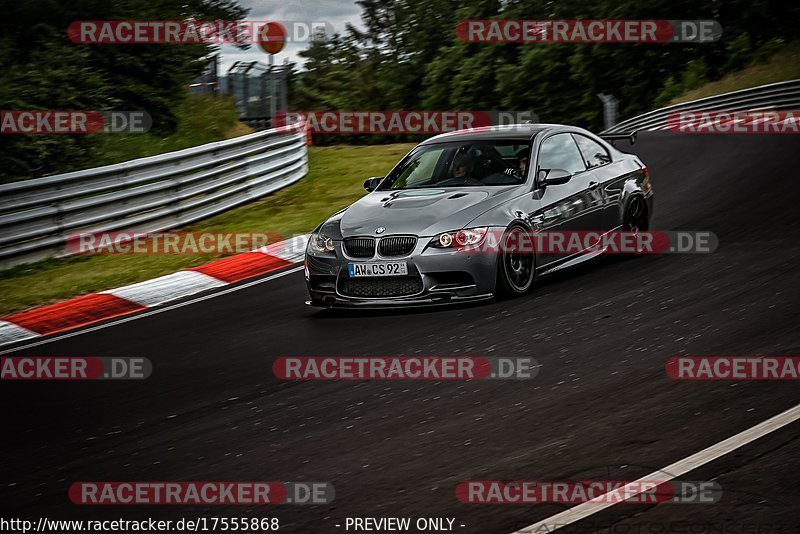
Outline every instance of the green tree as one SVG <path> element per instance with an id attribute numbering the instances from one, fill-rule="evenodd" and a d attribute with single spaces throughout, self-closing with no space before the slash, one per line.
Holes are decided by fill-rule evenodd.
<path id="1" fill-rule="evenodd" d="M 215 49 L 210 45 L 142 45 L 74 44 L 67 38 L 67 27 L 75 20 L 182 20 L 188 18 L 238 20 L 248 13 L 233 0 L 92 0 L 61 2 L 54 0 L 26 0 L 22 2 L 3 0 L 0 5 L 3 15 L 0 26 L 0 110 L 44 109 L 73 110 L 144 110 L 153 118 L 153 131 L 166 135 L 175 130 L 175 111 L 186 94 L 185 86 L 201 72 L 205 63 L 201 60 Z M 0 135 L 0 175 L 5 180 L 24 178 L 85 167 L 97 146 L 95 136 L 68 136 Z"/>
<path id="2" fill-rule="evenodd" d="M 306 71 L 298 73 L 305 107 L 392 109 L 496 109 L 534 111 L 542 121 L 572 123 L 593 128 L 602 128 L 602 105 L 596 94 L 611 93 L 619 99 L 622 118 L 648 111 L 687 89 L 717 78 L 751 61 L 762 50 L 775 50 L 780 44 L 800 37 L 795 21 L 800 17 L 800 4 L 770 0 L 655 0 L 645 3 L 628 0 L 463 0 L 361 0 L 363 30 L 350 29 L 337 39 L 311 46 L 306 55 Z M 616 19 L 717 20 L 723 27 L 722 40 L 713 43 L 683 44 L 498 43 L 492 44 L 459 42 L 454 31 L 457 22 L 468 19 Z"/>

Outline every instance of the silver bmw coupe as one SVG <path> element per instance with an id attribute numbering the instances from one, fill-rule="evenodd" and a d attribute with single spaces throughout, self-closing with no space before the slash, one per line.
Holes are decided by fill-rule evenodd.
<path id="1" fill-rule="evenodd" d="M 637 156 L 620 151 L 606 139 L 578 127 L 546 124 L 526 124 L 451 132 L 428 139 L 411 150 L 385 177 L 368 178 L 364 184 L 368 194 L 316 227 L 309 239 L 305 258 L 305 274 L 311 305 L 326 307 L 393 307 L 451 303 L 495 297 L 515 297 L 529 292 L 538 276 L 576 264 L 605 252 L 596 246 L 564 254 L 525 248 L 514 236 L 556 231 L 590 231 L 599 236 L 617 230 L 635 232 L 648 230 L 653 210 L 653 193 L 648 170 Z M 481 246 L 493 239 L 495 246 Z"/>

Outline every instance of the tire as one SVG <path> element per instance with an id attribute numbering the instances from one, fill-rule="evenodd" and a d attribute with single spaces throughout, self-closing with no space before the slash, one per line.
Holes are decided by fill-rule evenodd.
<path id="1" fill-rule="evenodd" d="M 645 232 L 649 230 L 649 224 L 646 200 L 639 195 L 633 195 L 629 201 L 625 209 L 625 213 L 623 217 L 622 228 L 622 232 L 631 232 L 636 233 L 641 232 Z M 623 258 L 637 258 L 643 255 L 639 253 L 625 254 L 619 255 Z"/>
<path id="2" fill-rule="evenodd" d="M 531 243 L 528 234 L 529 230 L 520 224 L 513 224 L 504 232 L 497 258 L 497 270 L 496 293 L 499 298 L 515 298 L 526 294 L 532 289 L 535 279 L 535 254 L 531 247 L 527 247 L 530 252 L 525 252 L 525 245 Z"/>
<path id="3" fill-rule="evenodd" d="M 646 231 L 649 229 L 647 213 L 647 205 L 643 197 L 639 195 L 633 195 L 627 205 L 623 219 L 622 227 L 623 231 L 632 232 Z"/>

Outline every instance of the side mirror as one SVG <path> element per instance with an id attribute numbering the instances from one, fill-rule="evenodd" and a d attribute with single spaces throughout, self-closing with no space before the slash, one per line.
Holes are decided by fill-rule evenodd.
<path id="1" fill-rule="evenodd" d="M 538 176 L 538 183 L 540 186 L 551 185 L 559 185 L 567 183 L 573 175 L 564 169 L 540 169 Z"/>
<path id="2" fill-rule="evenodd" d="M 371 192 L 375 190 L 379 185 L 384 178 L 385 177 L 371 177 L 366 180 L 363 185 L 367 192 Z"/>

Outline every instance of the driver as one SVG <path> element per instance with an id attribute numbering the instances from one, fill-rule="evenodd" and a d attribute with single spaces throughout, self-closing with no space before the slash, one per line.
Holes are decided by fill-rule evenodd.
<path id="1" fill-rule="evenodd" d="M 526 175 L 529 158 L 529 149 L 522 149 L 517 152 L 516 156 L 519 169 L 521 176 L 525 177 Z"/>
<path id="2" fill-rule="evenodd" d="M 511 167 L 504 170 L 504 174 L 511 175 L 518 174 L 525 178 L 527 170 L 529 158 L 529 149 L 520 149 L 516 154 L 517 168 Z"/>
<path id="3" fill-rule="evenodd" d="M 475 165 L 474 158 L 467 154 L 462 153 L 456 156 L 453 164 L 452 171 L 454 178 L 466 178 L 472 176 Z"/>

